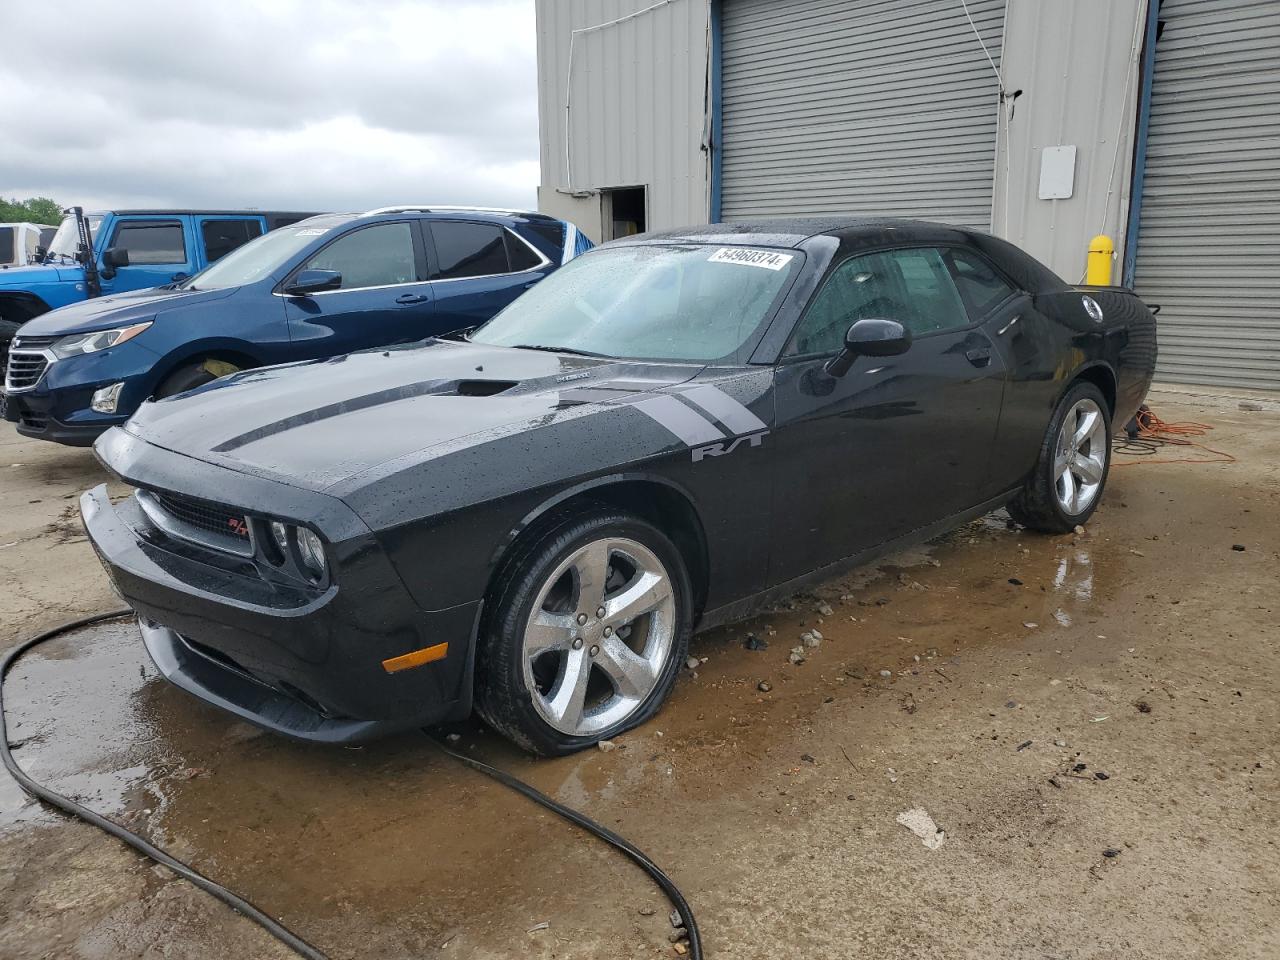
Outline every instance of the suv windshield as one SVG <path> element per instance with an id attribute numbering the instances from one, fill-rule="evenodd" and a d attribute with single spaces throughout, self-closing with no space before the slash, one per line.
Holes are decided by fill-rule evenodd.
<path id="1" fill-rule="evenodd" d="M 47 248 L 49 255 L 56 256 L 74 257 L 77 251 L 79 240 L 76 218 L 69 214 L 61 222 Z M 87 216 L 86 220 L 89 228 L 91 242 L 96 242 L 97 230 L 103 218 L 99 216 Z"/>
<path id="2" fill-rule="evenodd" d="M 577 258 L 533 287 L 471 336 L 472 342 L 503 346 L 548 349 L 620 358 L 706 362 L 731 358 L 742 348 L 770 315 L 802 259 L 798 252 L 753 247 L 726 247 L 698 244 L 604 247 Z"/>
<path id="3" fill-rule="evenodd" d="M 280 228 L 254 239 L 230 252 L 213 264 L 178 284 L 176 289 L 195 290 L 223 289 L 256 282 L 270 275 L 293 258 L 298 252 L 326 233 L 340 221 L 314 218 L 289 226 Z"/>

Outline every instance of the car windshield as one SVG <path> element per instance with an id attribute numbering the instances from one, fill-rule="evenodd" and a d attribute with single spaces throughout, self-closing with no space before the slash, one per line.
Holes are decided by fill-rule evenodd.
<path id="1" fill-rule="evenodd" d="M 67 215 L 61 222 L 47 248 L 48 254 L 54 256 L 74 257 L 77 251 L 79 240 L 76 218 L 72 215 Z M 96 242 L 97 230 L 103 218 L 99 216 L 87 216 L 86 220 L 89 228 L 91 242 Z"/>
<path id="2" fill-rule="evenodd" d="M 256 282 L 271 275 L 295 256 L 298 252 L 329 231 L 336 223 L 330 217 L 324 220 L 312 219 L 271 231 L 237 248 L 203 270 L 178 284 L 178 289 L 195 290 L 207 290 L 228 288 Z"/>
<path id="3" fill-rule="evenodd" d="M 736 355 L 769 316 L 801 261 L 799 252 L 755 247 L 732 247 L 697 244 L 645 245 L 600 248 L 577 258 L 532 288 L 472 335 L 473 343 L 555 350 L 621 358 L 705 362 L 726 359 Z"/>

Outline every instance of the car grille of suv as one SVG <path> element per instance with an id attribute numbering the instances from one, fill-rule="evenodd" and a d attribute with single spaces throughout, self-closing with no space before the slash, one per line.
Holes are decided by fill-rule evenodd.
<path id="1" fill-rule="evenodd" d="M 182 495 L 150 491 L 150 495 L 161 508 L 179 523 L 214 537 L 226 540 L 243 548 L 251 545 L 249 527 L 245 516 L 220 505 Z"/>
<path id="2" fill-rule="evenodd" d="M 13 349 L 9 355 L 5 386 L 7 391 L 23 390 L 35 386 L 48 365 L 48 358 L 42 353 L 29 353 L 19 349 Z"/>

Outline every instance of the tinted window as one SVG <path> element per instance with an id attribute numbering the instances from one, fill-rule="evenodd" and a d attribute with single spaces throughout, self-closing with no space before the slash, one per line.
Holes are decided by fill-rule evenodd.
<path id="1" fill-rule="evenodd" d="M 983 259 L 959 250 L 954 250 L 947 253 L 952 265 L 956 283 L 972 311 L 975 319 L 985 316 L 1017 291 L 998 274 L 992 266 Z"/>
<path id="2" fill-rule="evenodd" d="M 342 289 L 392 285 L 417 282 L 417 277 L 411 226 L 407 221 L 377 225 L 357 230 L 338 239 L 323 249 L 304 265 L 303 269 L 335 270 L 342 275 Z"/>
<path id="3" fill-rule="evenodd" d="M 529 245 L 509 231 L 504 231 L 508 257 L 511 272 L 518 272 L 532 269 L 538 267 L 542 261 Z"/>
<path id="4" fill-rule="evenodd" d="M 15 246 L 14 237 L 14 228 L 10 227 L 0 227 L 0 263 L 11 263 L 14 259 Z"/>
<path id="5" fill-rule="evenodd" d="M 243 244 L 261 235 L 262 231 L 260 223 L 256 220 L 204 220 L 200 226 L 207 260 L 210 264 Z"/>
<path id="6" fill-rule="evenodd" d="M 510 271 L 503 236 L 504 231 L 496 225 L 463 222 L 440 221 L 431 223 L 438 263 L 437 278 L 446 279 L 502 274 Z"/>
<path id="7" fill-rule="evenodd" d="M 833 271 L 798 325 L 787 353 L 791 355 L 830 354 L 841 349 L 848 327 L 859 319 L 880 318 L 897 320 L 918 336 L 944 329 L 962 327 L 970 322 L 939 252 L 924 248 L 875 253 L 847 260 Z"/>
<path id="8" fill-rule="evenodd" d="M 124 221 L 116 229 L 111 246 L 128 250 L 130 265 L 163 264 L 181 264 L 187 261 L 181 221 L 167 221 Z"/>

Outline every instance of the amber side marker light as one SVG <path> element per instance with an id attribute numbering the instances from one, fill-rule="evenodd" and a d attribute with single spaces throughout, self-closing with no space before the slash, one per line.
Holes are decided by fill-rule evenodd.
<path id="1" fill-rule="evenodd" d="M 397 672 L 426 664 L 442 659 L 447 655 L 448 643 L 446 642 L 424 648 L 399 656 L 382 661 L 383 668 L 389 673 Z"/>

